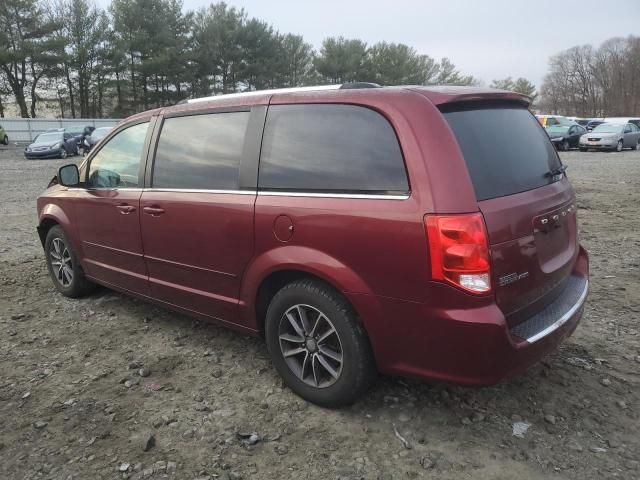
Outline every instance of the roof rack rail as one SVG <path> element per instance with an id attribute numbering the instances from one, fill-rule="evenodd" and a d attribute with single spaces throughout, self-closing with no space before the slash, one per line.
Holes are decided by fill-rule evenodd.
<path id="1" fill-rule="evenodd" d="M 349 83 L 345 83 L 340 86 L 340 89 L 354 89 L 375 88 L 381 88 L 381 85 L 371 82 L 351 82 Z"/>
<path id="2" fill-rule="evenodd" d="M 259 90 L 211 96 L 193 99 L 189 99 L 186 103 L 193 103 L 223 99 L 270 94 L 286 93 L 307 92 L 327 90 L 336 90 L 341 88 L 341 84 L 334 84 L 330 85 L 311 86 L 288 88 Z"/>

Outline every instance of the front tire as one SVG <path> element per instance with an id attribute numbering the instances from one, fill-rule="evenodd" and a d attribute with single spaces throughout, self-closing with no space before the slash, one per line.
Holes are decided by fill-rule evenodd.
<path id="1" fill-rule="evenodd" d="M 60 154 L 60 158 L 62 159 L 66 159 L 68 155 L 68 153 L 64 147 L 61 150 Z"/>
<path id="2" fill-rule="evenodd" d="M 5 135 L 2 142 L 5 146 L 9 144 L 9 141 L 8 136 Z"/>
<path id="3" fill-rule="evenodd" d="M 324 407 L 336 407 L 352 403 L 369 388 L 376 374 L 375 363 L 366 334 L 358 322 L 355 312 L 345 298 L 332 288 L 322 282 L 310 279 L 293 282 L 282 288 L 272 299 L 266 314 L 265 333 L 267 345 L 273 364 L 289 388 L 304 399 Z"/>
<path id="4" fill-rule="evenodd" d="M 579 147 L 579 151 L 582 152 L 586 152 L 587 150 L 587 148 L 581 147 Z"/>
<path id="5" fill-rule="evenodd" d="M 83 296 L 91 291 L 93 284 L 87 280 L 79 263 L 77 255 L 72 248 L 61 227 L 57 225 L 48 230 L 45 242 L 45 253 L 48 270 L 55 287 L 59 292 L 68 297 L 75 298 Z"/>
<path id="6" fill-rule="evenodd" d="M 621 152 L 623 149 L 623 140 L 619 140 L 616 146 L 615 151 L 617 152 Z"/>
<path id="7" fill-rule="evenodd" d="M 570 150 L 570 145 L 568 140 L 564 140 L 561 145 L 561 150 L 566 152 Z"/>

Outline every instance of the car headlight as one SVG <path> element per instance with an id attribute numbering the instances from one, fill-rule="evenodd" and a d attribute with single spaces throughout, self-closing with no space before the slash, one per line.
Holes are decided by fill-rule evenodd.
<path id="1" fill-rule="evenodd" d="M 555 141 L 561 141 L 565 138 L 561 136 L 557 137 L 554 137 L 550 140 Z"/>
<path id="2" fill-rule="evenodd" d="M 51 148 L 55 149 L 59 149 L 63 146 L 62 145 L 61 143 L 57 143 Z"/>
<path id="3" fill-rule="evenodd" d="M 85 146 L 89 147 L 90 145 L 87 139 L 85 139 L 83 143 L 84 143 Z"/>

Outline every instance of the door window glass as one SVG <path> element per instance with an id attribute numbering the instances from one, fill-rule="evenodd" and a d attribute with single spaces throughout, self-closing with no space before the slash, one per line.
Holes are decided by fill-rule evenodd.
<path id="1" fill-rule="evenodd" d="M 126 128 L 110 139 L 92 159 L 89 168 L 88 188 L 134 188 L 139 186 L 139 169 L 149 122 L 145 122 Z"/>

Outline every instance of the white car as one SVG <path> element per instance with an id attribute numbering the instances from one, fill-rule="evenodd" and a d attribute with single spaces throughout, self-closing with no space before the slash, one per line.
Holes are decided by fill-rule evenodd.
<path id="1" fill-rule="evenodd" d="M 625 148 L 640 150 L 640 128 L 633 123 L 607 123 L 609 122 L 598 125 L 590 132 L 580 137 L 579 148 L 580 151 L 586 151 L 589 149 L 608 150 L 620 152 Z"/>

